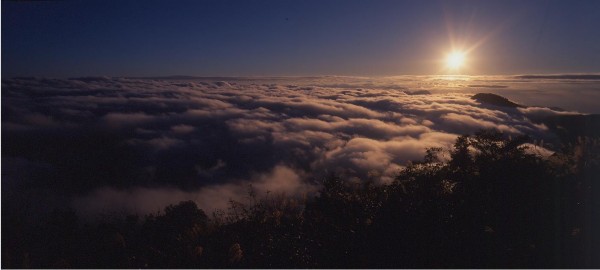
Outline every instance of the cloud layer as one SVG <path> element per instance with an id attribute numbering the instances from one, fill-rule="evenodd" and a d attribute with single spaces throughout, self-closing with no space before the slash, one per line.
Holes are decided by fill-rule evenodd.
<path id="1" fill-rule="evenodd" d="M 294 194 L 314 192 L 322 176 L 334 171 L 351 179 L 371 178 L 388 183 L 404 165 L 423 156 L 427 147 L 450 147 L 457 135 L 492 127 L 510 134 L 527 134 L 548 140 L 551 136 L 544 125 L 531 121 L 543 116 L 568 113 L 540 107 L 518 108 L 505 108 L 482 104 L 470 98 L 472 94 L 448 91 L 416 94 L 404 87 L 382 83 L 378 84 L 340 78 L 318 78 L 313 85 L 299 84 L 290 79 L 269 82 L 251 81 L 154 80 L 153 79 L 98 78 L 60 79 L 18 78 L 2 80 L 2 131 L 3 135 L 2 170 L 8 172 L 1 180 L 24 190 L 43 188 L 74 198 L 72 203 L 84 212 L 123 208 L 132 211 L 148 212 L 183 199 L 195 199 L 203 208 L 223 208 L 229 199 L 243 196 L 249 183 L 261 192 L 273 191 Z M 31 168 L 29 174 L 22 173 L 22 167 Z"/>

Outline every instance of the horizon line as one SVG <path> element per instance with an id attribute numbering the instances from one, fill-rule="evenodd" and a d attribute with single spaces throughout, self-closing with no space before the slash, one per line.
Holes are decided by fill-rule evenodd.
<path id="1" fill-rule="evenodd" d="M 222 78 L 235 79 L 276 79 L 295 78 L 299 79 L 318 78 L 383 78 L 406 77 L 450 76 L 455 77 L 485 77 L 489 76 L 508 77 L 523 79 L 571 79 L 594 80 L 600 80 L 600 72 L 587 72 L 583 73 L 533 73 L 511 74 L 481 74 L 477 75 L 463 74 L 412 74 L 390 75 L 336 75 L 332 74 L 314 75 L 244 75 L 240 76 L 232 75 L 217 75 L 213 76 L 195 75 L 180 75 L 182 74 L 170 75 L 140 76 L 119 76 L 97 75 L 73 76 L 11 76 L 3 77 L 2 79 L 44 78 L 65 79 L 96 78 L 120 78 L 143 79 L 179 79 L 184 80 L 189 79 L 218 79 Z"/>

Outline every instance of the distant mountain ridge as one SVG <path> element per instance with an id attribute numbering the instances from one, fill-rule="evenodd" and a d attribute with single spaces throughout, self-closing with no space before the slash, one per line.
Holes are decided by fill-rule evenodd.
<path id="1" fill-rule="evenodd" d="M 478 101 L 482 103 L 498 106 L 503 107 L 509 107 L 513 108 L 522 107 L 527 107 L 513 102 L 502 96 L 490 93 L 478 93 L 471 97 L 473 99 Z"/>
<path id="2" fill-rule="evenodd" d="M 554 75 L 521 75 L 515 76 L 516 78 L 521 79 L 559 79 L 576 80 L 600 80 L 600 74 L 556 74 Z"/>
<path id="3" fill-rule="evenodd" d="M 545 125 L 554 133 L 558 136 L 563 143 L 573 143 L 580 137 L 585 137 L 600 138 L 600 114 L 577 114 L 573 115 L 552 115 L 541 118 L 532 118 L 532 120 Z M 483 104 L 487 104 L 501 107 L 512 108 L 527 108 L 528 106 L 523 105 L 513 102 L 502 96 L 490 93 L 479 93 L 472 96 L 471 98 Z M 554 107 L 550 108 L 555 111 L 565 111 L 561 108 Z"/>
<path id="4" fill-rule="evenodd" d="M 331 77 L 332 76 L 268 76 L 200 76 L 178 75 L 173 75 L 171 76 L 147 76 L 127 77 L 125 78 L 134 79 L 143 79 L 166 80 L 206 80 L 229 81 L 242 81 L 265 80 L 277 80 L 300 79 L 315 79 Z"/>
<path id="5" fill-rule="evenodd" d="M 600 114 L 592 114 L 590 115 L 558 115 L 547 117 L 542 121 L 548 128 L 559 136 L 563 142 L 575 142 L 580 137 L 600 138 Z"/>

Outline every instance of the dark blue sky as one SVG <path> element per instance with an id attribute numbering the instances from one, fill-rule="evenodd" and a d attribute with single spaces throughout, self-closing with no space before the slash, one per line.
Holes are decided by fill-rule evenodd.
<path id="1" fill-rule="evenodd" d="M 567 73 L 600 72 L 600 1 L 557 1 L 553 0 L 519 1 L 241 1 L 66 1 L 2 2 L 2 76 L 41 76 L 62 77 L 97 75 L 122 76 L 195 75 L 199 76 L 364 75 L 439 74 L 444 65 L 440 62 L 453 47 L 460 49 L 474 48 L 469 53 L 465 74 Z"/>

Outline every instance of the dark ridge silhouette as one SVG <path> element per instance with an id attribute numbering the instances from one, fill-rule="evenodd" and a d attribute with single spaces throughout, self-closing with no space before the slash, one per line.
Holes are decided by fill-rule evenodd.
<path id="1" fill-rule="evenodd" d="M 75 80 L 82 81 L 87 83 L 92 82 L 100 82 L 104 81 L 108 82 L 112 81 L 112 79 L 111 77 L 103 76 L 89 76 L 87 77 L 83 77 L 67 78 L 70 80 Z"/>
<path id="2" fill-rule="evenodd" d="M 509 100 L 508 99 L 498 95 L 490 93 L 478 93 L 471 97 L 473 99 L 479 101 L 479 102 L 496 106 L 505 107 L 517 108 L 518 107 L 525 107 L 525 106 L 515 103 Z"/>
<path id="3" fill-rule="evenodd" d="M 590 115 L 556 115 L 547 117 L 541 121 L 547 125 L 549 129 L 559 136 L 564 143 L 572 143 L 580 137 L 585 137 L 600 138 L 600 114 L 592 114 Z"/>
<path id="4" fill-rule="evenodd" d="M 321 189 L 317 197 L 301 199 L 280 194 L 257 194 L 250 186 L 246 202 L 231 201 L 228 211 L 218 211 L 209 216 L 192 201 L 185 201 L 166 207 L 164 211 L 141 218 L 137 216 L 104 216 L 96 223 L 83 222 L 72 210 L 57 210 L 46 216 L 32 217 L 27 206 L 2 198 L 2 268 L 595 268 L 599 267 L 600 226 L 599 207 L 600 186 L 597 182 L 600 171 L 600 140 L 587 138 L 567 146 L 548 160 L 529 152 L 525 144 L 531 140 L 526 136 L 509 137 L 494 130 L 484 130 L 471 135 L 464 135 L 457 138 L 452 149 L 430 148 L 423 159 L 404 168 L 390 185 L 375 185 L 373 180 L 357 182 L 331 175 L 323 179 Z"/>
<path id="5" fill-rule="evenodd" d="M 468 85 L 468 87 L 477 88 L 506 88 L 509 86 L 501 85 L 482 85 L 476 84 L 478 85 Z"/>
<path id="6" fill-rule="evenodd" d="M 521 79 L 558 79 L 579 80 L 600 80 L 600 74 L 557 74 L 555 75 L 519 75 L 515 76 L 516 78 Z"/>
<path id="7" fill-rule="evenodd" d="M 548 108 L 554 111 L 562 112 L 567 111 L 564 108 L 555 106 L 552 106 L 548 107 Z"/>
<path id="8" fill-rule="evenodd" d="M 144 76 L 124 77 L 131 79 L 144 79 L 167 80 L 189 80 L 212 81 L 261 81 L 265 80 L 274 81 L 283 81 L 291 79 L 318 79 L 332 77 L 336 76 L 281 76 L 274 77 L 266 76 L 255 76 L 257 77 L 249 76 L 200 76 L 178 75 L 173 75 L 171 76 Z"/>
<path id="9" fill-rule="evenodd" d="M 408 90 L 405 90 L 404 93 L 408 95 L 430 95 L 431 93 L 430 91 L 426 90 L 416 90 L 412 91 Z"/>

